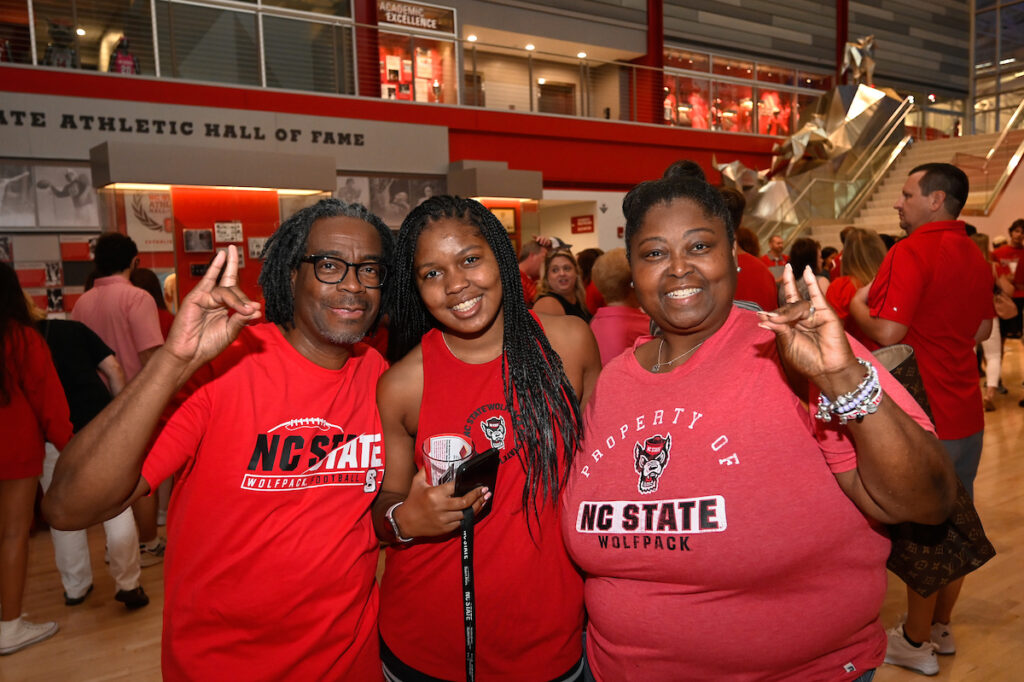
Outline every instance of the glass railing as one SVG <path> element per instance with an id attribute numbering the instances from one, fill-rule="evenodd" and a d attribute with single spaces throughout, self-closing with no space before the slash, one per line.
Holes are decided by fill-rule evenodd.
<path id="1" fill-rule="evenodd" d="M 773 235 L 781 235 L 787 248 L 797 239 L 806 235 L 815 224 L 847 222 L 853 218 L 884 177 L 895 162 L 913 141 L 911 135 L 906 135 L 904 123 L 914 104 L 914 97 L 906 97 L 892 112 L 865 144 L 857 144 L 857 155 L 853 160 L 840 162 L 837 174 L 832 177 L 814 177 L 797 187 L 787 186 L 770 189 L 763 194 L 776 193 L 771 211 L 761 211 L 761 221 L 755 223 L 755 232 L 764 244 Z"/>
<path id="2" fill-rule="evenodd" d="M 771 83 L 757 73 L 748 78 L 674 68 L 658 69 L 613 59 L 596 59 L 583 53 L 568 55 L 526 49 L 524 45 L 490 44 L 435 32 L 402 31 L 388 25 L 372 26 L 354 23 L 346 0 L 16 0 L 10 3 L 9 21 L 5 25 L 4 60 L 25 65 L 160 78 L 482 108 L 656 124 L 712 131 L 783 136 L 793 129 L 801 108 L 809 106 L 822 94 L 820 78 Z"/>
<path id="3" fill-rule="evenodd" d="M 971 215 L 989 215 L 1006 188 L 1007 184 L 1024 156 L 1024 101 L 1022 101 L 1011 116 L 995 142 L 984 156 L 961 153 L 955 154 L 954 163 L 968 174 L 971 191 L 964 213 Z"/>

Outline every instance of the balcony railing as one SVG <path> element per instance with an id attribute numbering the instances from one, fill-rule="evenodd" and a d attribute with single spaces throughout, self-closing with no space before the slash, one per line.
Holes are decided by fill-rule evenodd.
<path id="1" fill-rule="evenodd" d="M 785 135 L 791 131 L 801 109 L 823 92 L 791 83 L 767 82 L 755 73 L 750 80 L 713 73 L 691 73 L 683 69 L 658 69 L 625 62 L 524 50 L 523 46 L 471 42 L 438 32 L 407 32 L 355 23 L 346 0 L 91 0 L 15 0 L 7 12 L 8 22 L 0 27 L 10 61 L 47 68 L 61 68 L 332 94 L 658 124 L 743 134 Z"/>

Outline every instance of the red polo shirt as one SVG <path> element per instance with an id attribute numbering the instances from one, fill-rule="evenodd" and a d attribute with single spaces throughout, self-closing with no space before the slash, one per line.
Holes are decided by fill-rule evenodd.
<path id="1" fill-rule="evenodd" d="M 770 251 L 766 254 L 761 256 L 761 260 L 767 267 L 782 266 L 789 262 L 789 256 L 785 254 L 781 254 L 779 258 L 775 259 Z"/>
<path id="2" fill-rule="evenodd" d="M 961 439 L 983 430 L 984 422 L 975 351 L 974 336 L 983 320 L 994 317 L 992 272 L 982 253 L 967 236 L 963 221 L 938 221 L 921 226 L 895 245 L 885 257 L 869 293 L 868 303 L 871 315 L 906 325 L 909 329 L 902 342 L 913 346 L 940 439 L 947 440 Z"/>

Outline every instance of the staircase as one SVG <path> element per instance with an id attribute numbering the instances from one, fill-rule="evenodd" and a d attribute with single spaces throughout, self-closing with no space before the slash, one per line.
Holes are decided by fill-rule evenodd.
<path id="1" fill-rule="evenodd" d="M 853 221 L 855 226 L 895 235 L 900 234 L 897 215 L 893 207 L 899 196 L 907 176 L 912 168 L 925 163 L 936 162 L 952 163 L 963 169 L 968 175 L 972 190 L 965 208 L 966 213 L 980 209 L 984 204 L 995 183 L 1003 173 L 1010 156 L 1024 137 L 1024 130 L 1016 130 L 1009 133 L 1000 151 L 989 161 L 987 173 L 984 169 L 985 157 L 989 150 L 999 140 L 999 133 L 986 134 L 918 142 L 909 147 L 893 165 L 889 172 Z"/>

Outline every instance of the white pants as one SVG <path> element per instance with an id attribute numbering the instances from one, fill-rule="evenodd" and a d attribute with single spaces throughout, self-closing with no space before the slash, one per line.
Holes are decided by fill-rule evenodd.
<path id="1" fill-rule="evenodd" d="M 1001 372 L 1001 340 L 999 324 L 999 318 L 994 318 L 992 331 L 988 338 L 984 340 L 981 344 L 986 363 L 986 386 L 990 388 L 998 388 Z"/>
<path id="2" fill-rule="evenodd" d="M 138 587 L 141 571 L 138 533 L 131 507 L 103 524 L 109 561 L 109 569 L 118 590 L 131 590 Z M 92 583 L 92 572 L 86 531 L 62 531 L 50 528 L 56 561 L 66 596 L 73 599 L 84 596 Z M 47 443 L 42 476 L 40 480 L 44 492 L 49 488 L 59 453 L 52 444 Z"/>

